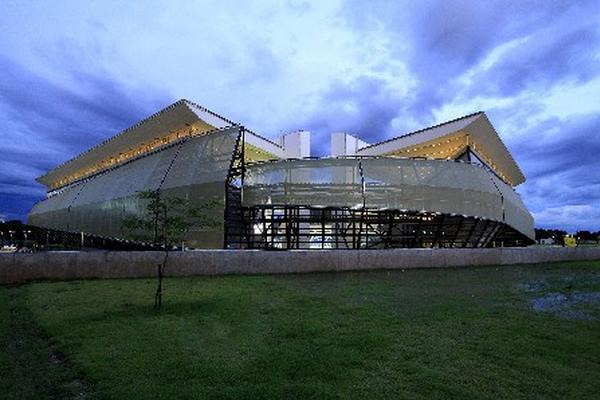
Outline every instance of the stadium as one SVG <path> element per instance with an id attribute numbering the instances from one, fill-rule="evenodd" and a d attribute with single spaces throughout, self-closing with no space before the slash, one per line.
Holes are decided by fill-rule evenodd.
<path id="1" fill-rule="evenodd" d="M 480 112 L 377 143 L 368 143 L 347 133 L 332 133 L 330 157 L 310 158 L 310 131 L 297 131 L 269 140 L 193 102 L 180 100 L 36 179 L 48 188 L 46 198 L 34 205 L 28 217 L 29 224 L 61 232 L 80 233 L 87 236 L 122 240 L 128 238 L 123 228 L 124 218 L 145 212 L 145 203 L 137 194 L 142 191 L 160 191 L 161 195 L 179 197 L 198 207 L 210 206 L 209 213 L 218 223 L 194 227 L 186 233 L 186 243 L 193 248 L 268 249 L 364 249 L 410 247 L 414 248 L 527 246 L 534 242 L 533 218 L 514 188 L 525 181 L 525 177 L 485 114 Z"/>

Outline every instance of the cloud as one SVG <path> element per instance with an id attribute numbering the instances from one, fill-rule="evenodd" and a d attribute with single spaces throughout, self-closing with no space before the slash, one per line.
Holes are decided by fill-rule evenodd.
<path id="1" fill-rule="evenodd" d="M 520 45 L 515 47 L 503 55 L 502 59 L 490 68 L 472 78 L 475 83 L 467 95 L 513 96 L 523 91 L 535 89 L 539 91 L 546 90 L 565 81 L 584 82 L 595 76 L 600 70 L 595 52 L 600 41 L 600 29 L 597 23 L 591 23 L 586 26 L 578 25 L 569 29 L 557 29 L 557 27 L 545 28 L 530 36 Z"/>
<path id="2" fill-rule="evenodd" d="M 590 115 L 582 117 L 562 120 L 554 117 L 538 122 L 516 136 L 512 136 L 508 144 L 514 155 L 518 159 L 528 180 L 519 190 L 535 216 L 537 225 L 543 227 L 559 227 L 574 231 L 582 229 L 597 230 L 600 221 L 597 217 L 600 212 L 600 176 L 593 171 L 600 170 L 600 158 L 596 156 L 600 151 L 600 115 Z M 595 209 L 585 218 L 581 215 L 576 219 L 567 220 L 565 210 L 588 210 Z"/>
<path id="3" fill-rule="evenodd" d="M 503 0 L 477 1 L 463 0 L 306 2 L 300 0 L 288 3 L 261 2 L 241 7 L 238 2 L 166 5 L 159 11 L 139 5 L 112 7 L 90 4 L 66 4 L 52 8 L 50 17 L 46 7 L 13 3 L 0 18 L 5 29 L 0 48 L 0 122 L 3 128 L 3 156 L 0 162 L 0 213 L 23 218 L 33 200 L 44 191 L 32 181 L 38 175 L 172 102 L 176 96 L 191 98 L 267 136 L 300 128 L 313 131 L 313 151 L 320 156 L 328 153 L 329 132 L 348 131 L 370 141 L 380 140 L 479 110 L 485 110 L 529 179 L 518 189 L 542 226 L 569 222 L 566 216 L 589 211 L 590 220 L 578 217 L 568 227 L 595 230 L 593 218 L 600 207 L 598 171 L 600 108 L 595 99 L 600 83 L 600 21 L 596 1 Z"/>
<path id="4" fill-rule="evenodd" d="M 552 118 L 539 123 L 512 141 L 514 152 L 524 160 L 523 165 L 527 170 L 530 179 L 536 179 L 567 172 L 574 171 L 578 172 L 582 168 L 600 167 L 600 120 L 600 116 L 594 115 L 565 121 Z M 582 178 L 588 183 L 600 183 L 600 175 L 588 176 L 580 174 L 580 179 L 570 180 L 570 183 L 582 182 Z"/>
<path id="5" fill-rule="evenodd" d="M 221 53 L 217 57 L 223 65 L 227 65 L 230 68 L 235 68 L 244 65 L 243 69 L 236 70 L 231 75 L 231 80 L 230 85 L 233 87 L 243 87 L 248 85 L 257 86 L 264 85 L 275 80 L 279 77 L 283 70 L 282 64 L 272 50 L 263 44 L 255 43 L 247 43 L 240 52 L 231 53 L 223 49 Z"/>
<path id="6" fill-rule="evenodd" d="M 407 99 L 406 106 L 410 112 L 430 117 L 434 108 L 439 107 L 456 96 L 461 88 L 455 81 L 471 68 L 479 63 L 498 45 L 528 33 L 533 29 L 539 28 L 569 7 L 567 2 L 523 2 L 489 1 L 483 2 L 467 1 L 448 1 L 443 0 L 414 3 L 375 1 L 363 6 L 363 2 L 351 1 L 346 9 L 346 15 L 351 26 L 367 31 L 382 23 L 384 27 L 383 33 L 390 37 L 389 42 L 394 49 L 395 56 L 405 60 L 409 70 L 418 82 L 417 86 Z"/>
<path id="7" fill-rule="evenodd" d="M 398 105 L 401 99 L 390 87 L 386 80 L 375 77 L 360 77 L 347 83 L 339 81 L 333 83 L 325 92 L 321 93 L 318 100 L 320 108 L 308 118 L 301 122 L 302 126 L 307 126 L 316 135 L 313 140 L 317 146 L 312 149 L 319 154 L 327 154 L 329 136 L 330 132 L 346 132 L 373 140 L 383 138 L 390 130 L 393 120 L 398 113 Z"/>
<path id="8" fill-rule="evenodd" d="M 364 40 L 374 33 L 384 37 L 385 49 L 381 50 L 374 45 L 369 57 L 377 59 L 383 56 L 388 65 L 399 65 L 396 70 L 390 68 L 382 73 L 335 80 L 319 94 L 318 104 L 302 123 L 319 132 L 324 129 L 353 131 L 374 140 L 395 133 L 401 133 L 437 122 L 434 118 L 436 110 L 453 102 L 466 100 L 476 96 L 512 96 L 536 83 L 544 82 L 549 86 L 574 74 L 583 79 L 593 76 L 594 53 L 589 51 L 599 44 L 595 26 L 591 22 L 582 27 L 565 29 L 565 25 L 578 17 L 588 21 L 586 4 L 572 5 L 566 2 L 530 2 L 525 5 L 520 2 L 427 1 L 419 3 L 419 7 L 401 2 L 363 2 L 349 1 L 344 8 L 344 16 L 349 27 L 358 30 L 355 41 Z M 523 37 L 530 37 L 528 42 L 505 54 L 491 66 L 471 76 L 471 81 L 465 86 L 464 76 L 481 64 L 500 46 Z M 404 87 L 399 91 L 397 81 L 404 81 Z M 478 110 L 466 108 L 462 113 L 467 114 Z"/>
<path id="9" fill-rule="evenodd" d="M 5 220 L 23 220 L 33 205 L 39 198 L 27 195 L 22 195 L 18 193 L 6 193 L 0 192 L 0 212 Z"/>
<path id="10" fill-rule="evenodd" d="M 562 205 L 564 206 L 548 207 L 541 211 L 533 213 L 535 219 L 542 222 L 537 224 L 539 227 L 548 228 L 562 227 L 574 234 L 577 230 L 587 230 L 596 231 L 600 230 L 600 209 L 589 205 Z M 580 227 L 587 227 L 587 229 L 583 229 Z"/>
<path id="11" fill-rule="evenodd" d="M 592 50 L 598 45 L 597 19 L 594 2 L 502 1 L 444 1 L 411 3 L 378 1 L 368 2 L 349 1 L 344 13 L 350 26 L 363 32 L 377 30 L 386 36 L 391 55 L 404 62 L 410 74 L 416 81 L 414 89 L 404 97 L 400 114 L 417 115 L 425 121 L 432 118 L 436 109 L 454 101 L 482 94 L 508 96 L 537 83 L 552 85 L 554 81 L 573 76 L 582 79 L 589 78 L 598 63 Z M 527 43 L 503 55 L 497 63 L 476 76 L 469 86 L 465 87 L 461 78 L 485 61 L 487 57 L 504 44 L 523 38 L 529 38 Z"/>
<path id="12" fill-rule="evenodd" d="M 39 175 L 156 111 L 160 107 L 169 104 L 172 100 L 166 92 L 154 89 L 132 87 L 102 71 L 95 72 L 79 69 L 77 65 L 65 64 L 62 69 L 72 81 L 77 82 L 75 87 L 45 78 L 0 54 L 0 91 L 2 95 L 0 106 L 0 121 L 3 127 L 3 156 L 0 162 L 0 212 L 10 218 L 23 218 L 36 200 L 42 198 L 44 189 L 33 180 Z"/>
<path id="13" fill-rule="evenodd" d="M 18 124 L 20 129 L 34 135 L 36 139 L 59 143 L 68 150 L 85 148 L 130 123 L 165 101 L 169 96 L 164 93 L 150 93 L 140 89 L 132 88 L 105 75 L 103 71 L 96 73 L 78 70 L 76 66 L 64 66 L 71 77 L 76 83 L 76 89 L 67 87 L 43 78 L 21 65 L 15 63 L 5 57 L 0 56 L 0 69 L 4 72 L 0 78 L 0 89 L 3 93 L 2 114 L 13 124 Z"/>

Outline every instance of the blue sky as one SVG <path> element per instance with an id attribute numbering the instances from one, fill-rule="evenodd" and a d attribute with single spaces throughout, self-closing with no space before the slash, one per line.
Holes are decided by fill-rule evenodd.
<path id="1" fill-rule="evenodd" d="M 0 219 L 24 218 L 34 201 L 43 197 L 44 189 L 33 180 L 49 169 L 180 98 L 191 99 L 270 138 L 295 128 L 313 131 L 313 153 L 322 154 L 328 151 L 330 131 L 353 131 L 368 141 L 391 137 L 479 110 L 485 110 L 529 180 L 518 189 L 540 227 L 600 230 L 600 1 L 314 1 L 226 1 L 154 2 L 4 1 L 0 15 L 0 141 Z"/>

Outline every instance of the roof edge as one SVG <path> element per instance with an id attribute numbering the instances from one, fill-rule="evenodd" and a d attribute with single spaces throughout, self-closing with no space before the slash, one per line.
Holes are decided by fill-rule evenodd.
<path id="1" fill-rule="evenodd" d="M 270 139 L 258 134 L 255 132 L 248 129 L 244 127 L 244 130 L 248 133 L 275 146 L 283 150 L 284 148 L 283 146 L 277 143 Z"/>
<path id="2" fill-rule="evenodd" d="M 188 106 L 191 105 L 200 109 L 200 110 L 220 119 L 232 126 L 234 125 L 238 125 L 240 124 L 234 122 L 211 110 L 199 104 L 184 98 L 185 99 L 181 99 L 177 102 L 182 102 Z"/>
<path id="3" fill-rule="evenodd" d="M 75 185 L 92 178 L 123 166 L 130 163 L 172 147 L 176 146 L 196 136 L 186 136 L 169 143 L 160 146 L 148 152 L 134 156 L 119 163 L 106 168 L 68 183 L 62 186 L 52 189 L 53 190 L 59 190 L 68 186 Z M 237 124 L 233 124 L 220 128 L 216 128 L 212 130 L 205 132 L 204 135 L 209 135 L 225 131 L 236 127 L 241 128 L 241 126 Z M 40 177 L 35 180 L 39 182 Z"/>
<path id="4" fill-rule="evenodd" d="M 107 144 L 120 137 L 159 117 L 163 114 L 181 105 L 184 105 L 193 112 L 189 105 L 196 107 L 205 112 L 213 116 L 222 120 L 230 126 L 234 126 L 238 124 L 196 103 L 184 98 L 182 98 L 130 126 L 120 131 L 116 134 L 85 150 L 77 155 L 51 169 L 44 174 L 34 179 L 39 183 L 47 186 L 47 184 L 43 181 L 53 172 L 68 165 L 73 162 L 85 156 Z"/>
<path id="5" fill-rule="evenodd" d="M 523 183 L 527 180 L 525 175 L 521 169 L 521 168 L 517 162 L 512 155 L 507 146 L 500 135 L 497 131 L 495 127 L 491 122 L 489 118 L 485 112 L 483 112 L 483 116 L 484 116 L 487 122 L 491 127 L 499 141 L 506 151 L 506 152 L 516 167 L 517 171 L 518 171 L 522 178 L 520 182 L 515 182 L 514 188 L 515 187 Z"/>
<path id="6" fill-rule="evenodd" d="M 416 130 L 411 132 L 388 139 L 359 148 L 357 151 L 361 151 L 370 148 L 402 138 L 410 136 L 432 129 L 436 128 L 468 118 L 481 114 L 485 115 L 485 112 L 481 111 L 479 111 L 466 115 L 450 120 L 434 125 Z"/>

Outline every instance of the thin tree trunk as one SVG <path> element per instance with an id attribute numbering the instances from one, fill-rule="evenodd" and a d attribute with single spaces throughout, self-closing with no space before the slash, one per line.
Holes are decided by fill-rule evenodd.
<path id="1" fill-rule="evenodd" d="M 163 266 L 159 263 L 157 267 L 158 279 L 158 285 L 155 294 L 155 299 L 154 308 L 158 310 L 161 306 L 162 300 L 162 270 Z"/>
<path id="2" fill-rule="evenodd" d="M 162 284 L 164 273 L 164 269 L 166 266 L 168 260 L 168 256 L 169 250 L 165 246 L 165 251 L 164 258 L 162 263 L 158 264 L 158 284 L 157 289 L 155 295 L 155 301 L 154 308 L 158 310 L 161 309 L 162 303 Z"/>

